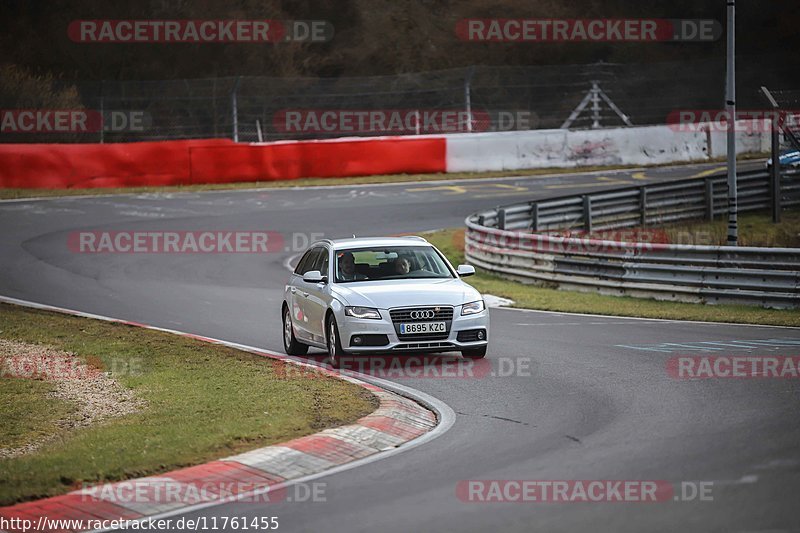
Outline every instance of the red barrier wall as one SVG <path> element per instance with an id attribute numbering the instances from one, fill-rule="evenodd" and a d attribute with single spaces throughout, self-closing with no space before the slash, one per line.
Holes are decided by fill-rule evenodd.
<path id="1" fill-rule="evenodd" d="M 249 181 L 266 181 L 307 177 L 341 177 L 377 174 L 446 172 L 445 138 L 418 138 L 386 137 L 373 139 L 355 140 L 280 142 L 268 144 L 238 144 L 228 140 L 202 140 L 104 144 L 0 144 L 0 188 L 80 188 L 154 186 Z"/>

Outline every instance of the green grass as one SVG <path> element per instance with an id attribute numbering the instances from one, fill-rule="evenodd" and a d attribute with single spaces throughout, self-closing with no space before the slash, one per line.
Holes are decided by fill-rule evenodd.
<path id="1" fill-rule="evenodd" d="M 110 372 L 124 386 L 130 388 L 148 404 L 143 411 L 61 435 L 32 454 L 12 459 L 0 459 L 0 505 L 62 493 L 89 483 L 139 477 L 200 463 L 349 423 L 375 410 L 378 400 L 364 388 L 327 376 L 304 377 L 282 371 L 283 363 L 228 348 L 134 327 L 0 304 L 0 337 L 45 345 L 72 352 Z M 18 378 L 0 378 L 3 417 L 0 421 L 0 438 L 3 442 L 30 438 L 35 432 L 44 430 L 65 408 L 43 398 L 48 389 L 35 385 L 18 396 L 16 392 L 22 385 Z"/>
<path id="2" fill-rule="evenodd" d="M 800 209 L 782 212 L 780 223 L 774 224 L 770 213 L 740 214 L 738 218 L 738 226 L 739 244 L 743 246 L 788 247 L 800 247 Z M 679 244 L 718 245 L 726 245 L 727 237 L 727 220 L 718 220 L 711 222 L 695 222 L 675 224 L 664 227 L 670 242 Z"/>
<path id="3" fill-rule="evenodd" d="M 0 448 L 17 448 L 34 442 L 43 437 L 54 434 L 58 431 L 57 421 L 69 418 L 77 409 L 71 402 L 48 396 L 55 391 L 55 386 L 51 383 L 40 380 L 3 377 L 0 381 L 0 405 L 2 405 L 2 421 L 0 425 Z"/>
<path id="4" fill-rule="evenodd" d="M 552 311 L 667 319 L 793 326 L 800 326 L 800 313 L 796 310 L 778 310 L 736 305 L 709 305 L 669 302 L 627 297 L 620 297 L 552 289 L 510 281 L 478 269 L 476 275 L 466 280 L 482 293 L 496 295 L 514 300 L 514 307 Z M 464 229 L 450 229 L 425 234 L 426 238 L 444 253 L 453 264 L 464 263 Z"/>

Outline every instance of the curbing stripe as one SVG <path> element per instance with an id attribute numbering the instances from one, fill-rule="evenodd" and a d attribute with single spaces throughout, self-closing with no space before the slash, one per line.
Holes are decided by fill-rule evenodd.
<path id="1" fill-rule="evenodd" d="M 391 434 L 376 430 L 370 427 L 357 425 L 350 425 L 337 428 L 324 430 L 322 433 L 349 442 L 353 441 L 372 448 L 379 451 L 390 449 L 398 446 L 404 442 L 412 439 L 404 439 Z"/>
<path id="2" fill-rule="evenodd" d="M 413 400 L 372 383 L 359 380 L 360 374 L 350 371 L 335 371 L 323 366 L 272 352 L 221 340 L 98 315 L 0 296 L 2 302 L 165 332 L 206 342 L 224 345 L 276 360 L 307 367 L 361 386 L 370 391 L 379 399 L 380 405 L 375 411 L 350 425 L 329 429 L 284 443 L 254 450 L 208 463 L 182 469 L 156 476 L 95 486 L 54 497 L 0 508 L 0 517 L 9 518 L 17 516 L 36 521 L 39 517 L 77 519 L 142 519 L 156 515 L 172 515 L 229 501 L 258 492 L 253 490 L 221 497 L 219 492 L 204 487 L 222 482 L 266 486 L 261 492 L 277 486 L 283 487 L 300 478 L 312 478 L 348 467 L 349 462 L 361 464 L 371 459 L 373 455 L 384 455 L 414 440 L 425 441 L 421 437 L 427 433 L 438 435 L 452 425 L 452 411 L 437 405 L 440 418 L 432 411 Z M 192 501 L 158 502 L 166 484 L 172 490 L 185 494 L 204 485 L 203 494 Z M 115 502 L 122 488 L 135 491 L 137 499 L 144 493 L 143 501 Z M 410 394 L 413 389 L 377 380 L 388 387 Z M 436 400 L 415 390 L 428 406 Z"/>
<path id="3" fill-rule="evenodd" d="M 362 420 L 361 424 L 372 428 L 382 432 L 387 433 L 406 439 L 413 439 L 426 431 L 409 425 L 401 421 L 386 417 L 377 416 L 375 417 L 368 417 Z"/>
<path id="4" fill-rule="evenodd" d="M 322 471 L 334 467 L 334 463 L 285 446 L 270 446 L 221 460 L 224 461 L 232 460 L 257 469 L 289 479 Z"/>
<path id="5" fill-rule="evenodd" d="M 308 436 L 299 438 L 289 442 L 285 443 L 286 446 L 311 455 L 315 455 L 338 465 L 343 464 L 355 458 L 360 458 L 365 457 L 375 452 L 375 450 L 366 446 L 357 443 L 332 438 L 334 437 L 319 435 L 310 435 Z"/>

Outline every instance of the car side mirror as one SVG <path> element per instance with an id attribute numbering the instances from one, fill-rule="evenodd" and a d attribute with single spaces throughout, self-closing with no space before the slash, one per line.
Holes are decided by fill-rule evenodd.
<path id="1" fill-rule="evenodd" d="M 327 283 L 327 276 L 323 276 L 320 271 L 307 271 L 303 276 L 303 281 L 309 283 Z"/>
<path id="2" fill-rule="evenodd" d="M 473 265 L 462 264 L 457 267 L 457 272 L 459 276 L 464 277 L 474 275 L 476 271 Z"/>

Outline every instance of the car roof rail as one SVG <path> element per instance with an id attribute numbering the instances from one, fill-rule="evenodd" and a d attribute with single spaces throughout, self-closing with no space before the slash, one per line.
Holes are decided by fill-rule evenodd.
<path id="1" fill-rule="evenodd" d="M 425 238 L 417 235 L 412 235 L 408 236 L 405 236 L 405 238 L 419 240 L 419 241 L 428 242 Z"/>

